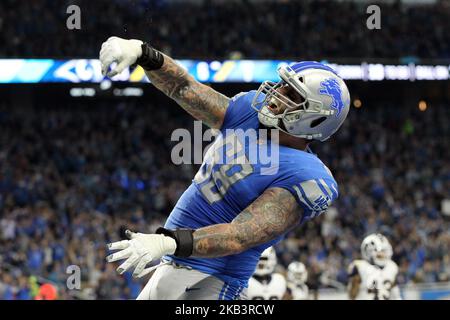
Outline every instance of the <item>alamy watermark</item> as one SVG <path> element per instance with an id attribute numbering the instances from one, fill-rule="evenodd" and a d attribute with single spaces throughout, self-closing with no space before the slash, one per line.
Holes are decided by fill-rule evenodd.
<path id="1" fill-rule="evenodd" d="M 184 164 L 204 164 L 210 167 L 217 165 L 261 165 L 261 175 L 269 175 L 276 174 L 278 170 L 279 160 L 279 131 L 276 129 L 226 129 L 222 132 L 215 129 L 208 129 L 202 133 L 202 121 L 194 121 L 194 127 L 193 134 L 187 129 L 181 128 L 174 130 L 171 136 L 171 141 L 178 142 L 172 149 L 171 154 L 171 159 L 173 163 L 177 165 Z M 210 143 L 204 147 L 204 143 Z"/>
<path id="2" fill-rule="evenodd" d="M 79 6 L 75 5 L 71 5 L 67 7 L 66 13 L 70 15 L 67 19 L 66 22 L 66 26 L 68 30 L 80 30 L 81 28 L 81 10 Z"/>
<path id="3" fill-rule="evenodd" d="M 369 5 L 366 10 L 366 13 L 371 15 L 367 18 L 366 23 L 366 25 L 369 30 L 372 30 L 377 29 L 377 30 L 381 29 L 381 8 L 377 5 Z"/>
<path id="4" fill-rule="evenodd" d="M 69 275 L 66 281 L 66 287 L 70 290 L 80 290 L 81 288 L 81 268 L 77 265 L 69 265 L 66 269 L 66 274 L 68 274 Z"/>

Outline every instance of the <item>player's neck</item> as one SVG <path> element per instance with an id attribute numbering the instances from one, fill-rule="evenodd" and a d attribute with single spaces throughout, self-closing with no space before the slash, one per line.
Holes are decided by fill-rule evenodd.
<path id="1" fill-rule="evenodd" d="M 301 138 L 294 137 L 283 132 L 279 132 L 279 144 L 285 146 L 299 150 L 304 151 L 306 151 L 309 144 L 309 141 L 305 139 Z"/>

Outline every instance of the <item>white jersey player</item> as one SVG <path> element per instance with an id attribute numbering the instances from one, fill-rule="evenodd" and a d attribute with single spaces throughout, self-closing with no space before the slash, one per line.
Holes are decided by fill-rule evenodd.
<path id="1" fill-rule="evenodd" d="M 309 299 L 309 290 L 306 284 L 307 279 L 308 275 L 306 268 L 304 264 L 300 262 L 293 262 L 289 264 L 287 274 L 287 284 L 289 295 L 292 300 L 305 300 Z"/>
<path id="2" fill-rule="evenodd" d="M 356 260 L 351 263 L 349 267 L 349 295 L 350 299 L 367 300 L 397 300 L 401 299 L 400 292 L 396 280 L 398 272 L 398 267 L 396 263 L 391 260 L 392 254 L 392 247 L 386 237 L 378 233 L 367 236 L 363 241 L 361 245 L 361 253 L 364 260 Z"/>
<path id="3" fill-rule="evenodd" d="M 254 275 L 250 279 L 247 294 L 249 300 L 282 300 L 286 293 L 287 286 L 285 277 L 279 273 L 274 273 L 275 268 L 277 263 L 277 259 L 275 251 L 272 247 L 268 247 L 262 254 L 256 268 Z"/>

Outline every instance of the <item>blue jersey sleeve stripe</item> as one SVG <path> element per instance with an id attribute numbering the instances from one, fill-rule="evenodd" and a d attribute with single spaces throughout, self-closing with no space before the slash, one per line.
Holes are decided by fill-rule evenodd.
<path id="1" fill-rule="evenodd" d="M 240 295 L 243 289 L 243 286 L 239 286 L 239 287 L 233 299 L 234 300 L 238 300 L 240 297 Z"/>
<path id="2" fill-rule="evenodd" d="M 308 180 L 300 183 L 301 190 L 303 193 L 305 200 L 309 202 L 313 208 L 314 211 L 316 206 L 313 202 L 314 201 L 322 195 L 324 195 L 323 190 L 321 190 L 318 183 L 314 180 Z"/>
<path id="3" fill-rule="evenodd" d="M 335 194 L 335 198 L 339 198 L 338 197 L 339 194 L 335 184 L 332 183 L 331 185 L 331 189 L 333 190 Z"/>
<path id="4" fill-rule="evenodd" d="M 225 282 L 224 285 L 223 285 L 220 293 L 219 294 L 218 300 L 223 300 L 223 296 L 226 288 L 227 286 L 227 285 Z"/>
<path id="5" fill-rule="evenodd" d="M 316 182 L 319 187 L 325 195 L 332 199 L 332 193 L 330 189 L 328 187 L 323 179 L 315 179 Z"/>
<path id="6" fill-rule="evenodd" d="M 227 285 L 224 291 L 223 295 L 222 300 L 229 300 L 232 299 L 228 296 L 230 295 L 226 295 L 229 293 L 230 285 Z"/>
<path id="7" fill-rule="evenodd" d="M 337 197 L 337 193 L 335 189 L 333 189 L 328 185 L 324 179 L 319 179 L 319 180 L 326 189 L 327 190 L 329 194 L 331 199 L 335 199 Z"/>
<path id="8" fill-rule="evenodd" d="M 311 202 L 307 199 L 305 194 L 301 186 L 293 186 L 294 189 L 297 193 L 299 199 L 309 210 L 313 211 L 313 206 Z"/>

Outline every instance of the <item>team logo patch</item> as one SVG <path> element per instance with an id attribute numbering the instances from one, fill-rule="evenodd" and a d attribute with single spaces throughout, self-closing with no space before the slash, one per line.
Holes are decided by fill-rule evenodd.
<path id="1" fill-rule="evenodd" d="M 324 94 L 329 95 L 332 99 L 332 103 L 330 107 L 336 110 L 337 111 L 336 116 L 337 118 L 341 112 L 344 107 L 344 104 L 342 100 L 342 92 L 340 87 L 339 84 L 336 79 L 331 78 L 321 82 L 321 87 L 319 91 L 320 94 Z"/>

